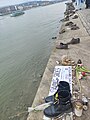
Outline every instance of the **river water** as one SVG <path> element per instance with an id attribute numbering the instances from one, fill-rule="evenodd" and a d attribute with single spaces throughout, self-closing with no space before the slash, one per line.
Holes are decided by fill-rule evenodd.
<path id="1" fill-rule="evenodd" d="M 60 25 L 59 20 L 63 18 L 63 13 L 65 10 L 65 3 L 59 3 L 57 4 L 50 5 L 48 6 L 35 8 L 27 11 L 26 10 L 24 15 L 16 17 L 10 17 L 9 15 L 0 17 L 0 120 L 25 120 L 26 118 L 26 114 L 20 114 L 21 112 L 26 111 L 27 111 L 27 107 L 31 105 L 35 95 L 41 79 L 40 77 L 43 73 L 47 64 L 50 55 L 53 48 L 53 47 L 55 40 L 51 39 L 52 37 L 57 35 Z M 16 115 L 19 114 L 18 116 Z"/>

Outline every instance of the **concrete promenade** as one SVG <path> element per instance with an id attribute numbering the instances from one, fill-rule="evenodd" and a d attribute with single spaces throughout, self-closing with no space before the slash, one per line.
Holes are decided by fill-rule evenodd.
<path id="1" fill-rule="evenodd" d="M 43 103 L 44 103 L 44 97 L 48 96 L 48 94 L 51 82 L 54 69 L 54 68 L 57 64 L 56 61 L 60 61 L 62 56 L 63 55 L 67 55 L 71 58 L 76 62 L 79 60 L 77 59 L 81 59 L 85 67 L 87 67 L 90 71 L 90 9 L 86 9 L 78 11 L 77 12 L 77 13 L 79 17 L 76 19 L 72 19 L 73 16 L 70 17 L 70 21 L 71 21 L 77 24 L 77 27 L 78 25 L 80 29 L 76 30 L 72 30 L 65 26 L 66 21 L 62 23 L 62 26 L 60 30 L 64 28 L 66 32 L 58 35 L 55 45 L 52 52 L 49 60 L 47 64 L 47 66 L 44 73 L 39 87 L 34 100 L 32 106 L 34 106 L 34 107 Z M 73 37 L 75 38 L 79 37 L 80 39 L 80 44 L 70 45 L 69 44 L 69 49 L 66 50 L 62 49 L 56 49 L 56 45 L 60 44 L 60 42 L 61 42 L 65 43 L 70 41 Z M 81 85 L 82 83 L 82 91 L 89 99 L 90 97 L 90 77 L 88 77 L 87 80 L 82 80 Z M 31 112 L 28 116 L 27 120 L 43 120 L 43 111 L 34 112 Z M 83 115 L 80 117 L 76 117 L 75 120 L 90 120 L 90 107 L 89 108 L 87 111 L 83 111 Z M 90 106 L 90 102 L 89 101 L 89 106 Z"/>

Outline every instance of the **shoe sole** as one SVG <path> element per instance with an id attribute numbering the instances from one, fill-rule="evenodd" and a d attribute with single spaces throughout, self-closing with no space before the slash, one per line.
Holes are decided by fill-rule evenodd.
<path id="1" fill-rule="evenodd" d="M 73 110 L 72 108 L 64 112 L 56 117 L 52 117 L 55 118 L 61 118 L 70 113 L 74 111 Z"/>
<path id="2" fill-rule="evenodd" d="M 49 116 L 45 115 L 47 117 L 52 118 L 56 118 L 54 119 L 59 118 L 61 118 L 66 115 L 72 112 L 73 112 L 73 108 L 70 108 L 69 110 L 61 112 L 63 113 L 59 115 L 54 117 Z"/>

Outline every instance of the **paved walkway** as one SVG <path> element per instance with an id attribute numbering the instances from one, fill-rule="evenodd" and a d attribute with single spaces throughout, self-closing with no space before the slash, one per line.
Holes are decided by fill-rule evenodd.
<path id="1" fill-rule="evenodd" d="M 81 59 L 84 65 L 89 69 L 90 69 L 90 21 L 90 9 L 88 10 L 84 10 L 78 11 L 79 18 L 78 19 L 74 19 L 70 18 L 70 21 L 72 21 L 78 25 L 80 29 L 76 30 L 71 30 L 64 26 L 65 25 L 63 22 L 62 29 L 65 28 L 66 32 L 62 34 L 58 35 L 58 38 L 56 42 L 55 47 L 54 47 L 49 60 L 46 68 L 42 79 L 39 87 L 35 98 L 33 103 L 32 106 L 36 106 L 41 104 L 45 102 L 44 101 L 43 98 L 47 96 L 49 91 L 50 85 L 51 82 L 54 69 L 54 68 L 57 64 L 56 61 L 60 61 L 62 56 L 63 55 L 67 55 L 71 57 L 76 63 L 78 59 Z M 73 37 L 77 38 L 78 36 L 81 40 L 80 44 L 74 45 L 69 45 L 69 49 L 68 50 L 64 50 L 56 49 L 56 45 L 60 43 L 61 42 L 65 42 L 63 43 L 70 41 Z M 82 82 L 82 92 L 86 95 L 84 96 L 90 97 L 90 78 L 88 77 L 86 81 L 84 79 Z M 43 120 L 43 111 L 38 111 L 40 112 L 34 112 L 30 113 L 27 119 L 28 120 Z M 74 120 L 90 120 L 90 108 L 86 111 L 84 111 L 82 117 L 77 118 Z M 90 102 L 89 103 L 90 105 Z"/>
<path id="2" fill-rule="evenodd" d="M 84 9 L 86 10 L 82 10 L 78 12 L 78 13 L 83 24 L 90 36 L 90 9 Z"/>

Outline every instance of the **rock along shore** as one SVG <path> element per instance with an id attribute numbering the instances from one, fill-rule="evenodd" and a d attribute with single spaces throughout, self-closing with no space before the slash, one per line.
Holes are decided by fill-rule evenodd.
<path id="1" fill-rule="evenodd" d="M 38 89 L 34 100 L 32 106 L 34 107 L 39 105 L 43 103 L 45 103 L 44 98 L 44 97 L 48 96 L 49 91 L 52 78 L 53 74 L 54 68 L 57 64 L 57 61 L 60 61 L 62 56 L 64 55 L 68 55 L 71 59 L 72 58 L 76 63 L 78 59 L 81 59 L 85 66 L 89 69 L 90 69 L 90 37 L 90 22 L 89 24 L 90 18 L 90 9 L 86 9 L 78 11 L 75 13 L 79 16 L 78 17 L 77 19 L 72 19 L 73 16 L 71 16 L 69 21 L 72 21 L 73 23 L 77 24 L 77 26 L 81 29 L 73 30 L 70 29 L 66 26 L 65 25 L 68 21 L 66 22 L 62 22 L 62 26 L 60 30 L 60 33 L 64 28 L 65 32 L 63 33 L 58 35 L 56 41 L 55 45 L 51 54 L 50 58 L 48 62 L 44 73 L 40 84 Z M 80 44 L 70 45 L 69 44 L 69 49 L 63 50 L 65 49 L 56 49 L 56 45 L 59 45 L 61 41 L 62 42 L 65 43 L 69 42 L 72 38 L 80 38 Z M 43 111 L 32 111 L 28 116 L 27 120 L 43 120 Z M 84 81 L 83 80 L 82 85 L 84 93 L 85 94 L 89 97 L 90 97 L 90 80 L 86 81 L 88 82 Z M 83 116 L 76 119 L 77 120 L 85 120 L 83 119 L 89 120 L 90 116 L 90 109 L 82 115 Z"/>

